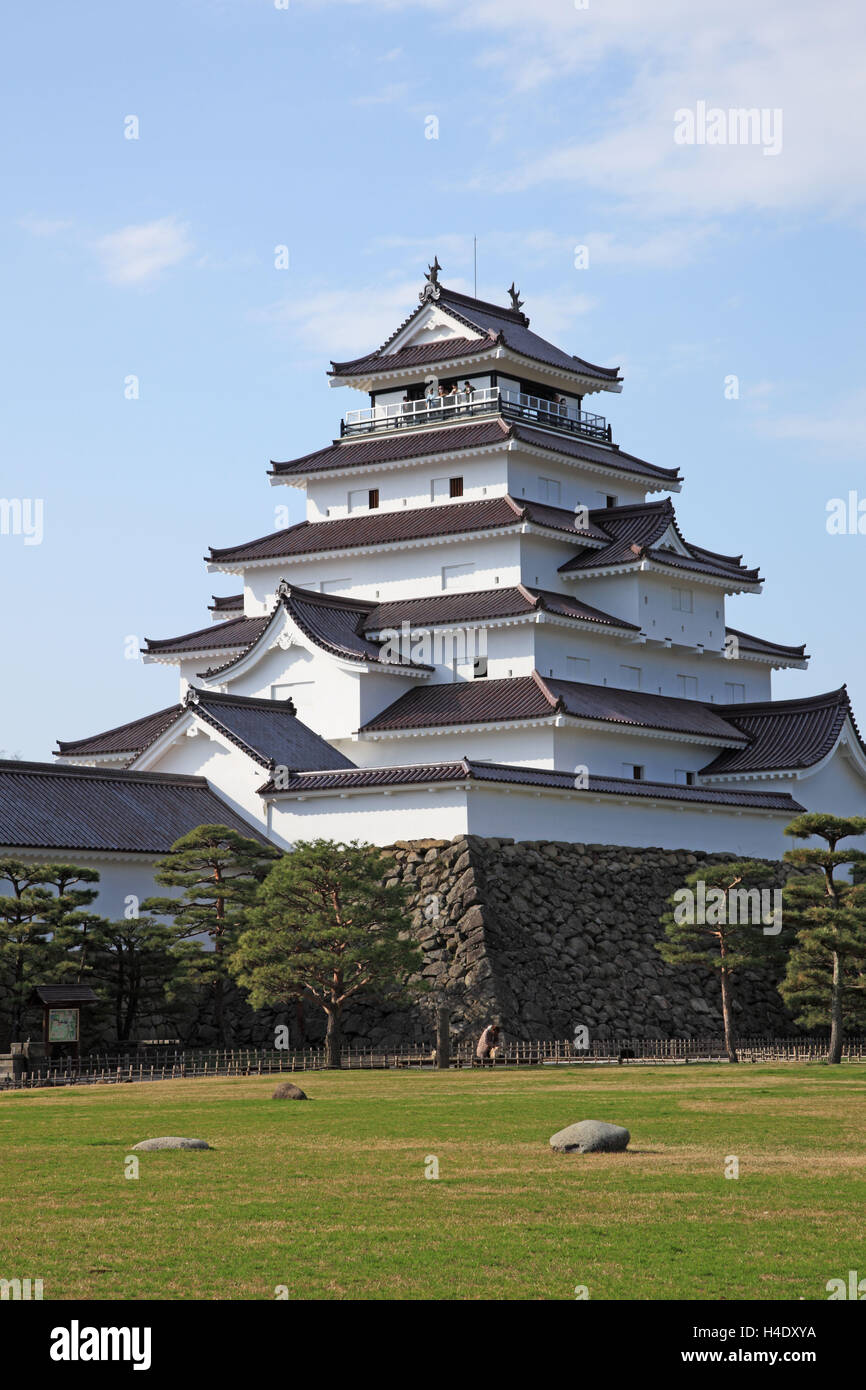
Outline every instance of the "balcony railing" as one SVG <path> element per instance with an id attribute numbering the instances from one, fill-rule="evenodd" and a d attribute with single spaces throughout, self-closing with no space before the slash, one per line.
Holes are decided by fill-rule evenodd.
<path id="1" fill-rule="evenodd" d="M 349 411 L 341 423 L 341 436 L 384 432 L 450 423 L 455 419 L 497 414 L 607 443 L 612 441 L 611 429 L 603 416 L 540 397 L 491 387 L 459 392 L 442 397 L 437 395 Z"/>

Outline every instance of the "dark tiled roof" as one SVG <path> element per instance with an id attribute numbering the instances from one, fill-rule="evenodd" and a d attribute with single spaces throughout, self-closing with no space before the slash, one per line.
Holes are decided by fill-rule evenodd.
<path id="1" fill-rule="evenodd" d="M 571 373 L 614 384 L 619 382 L 618 369 L 599 366 L 565 352 L 529 329 L 529 319 L 521 312 L 479 300 L 441 286 L 437 303 L 461 322 L 485 335 L 477 351 L 482 351 L 501 342 L 515 353 Z M 378 351 L 347 363 L 332 363 L 333 375 L 348 376 L 390 370 L 396 353 L 389 356 L 385 349 L 420 310 L 415 310 Z M 456 351 L 456 340 L 445 340 L 437 344 L 424 344 L 424 350 L 438 348 L 441 356 L 425 356 L 424 361 L 446 360 L 464 353 Z"/>
<path id="2" fill-rule="evenodd" d="M 375 438 L 355 439 L 349 437 L 296 459 L 283 462 L 271 461 L 271 473 L 278 477 L 303 474 L 331 469 L 359 469 L 376 464 L 394 462 L 446 452 L 480 448 L 506 442 L 509 437 L 509 426 L 499 417 L 469 424 L 453 424 L 437 429 L 395 431 Z"/>
<path id="3" fill-rule="evenodd" d="M 180 703 L 90 737 L 73 741 L 58 741 L 58 753 L 62 756 L 84 757 L 89 755 L 136 754 L 162 734 L 179 716 L 182 711 Z"/>
<path id="4" fill-rule="evenodd" d="M 294 768 L 332 768 L 353 766 L 350 760 L 298 719 L 291 701 L 249 698 L 203 691 L 190 688 L 184 702 L 193 707 L 199 716 L 219 730 L 257 762 L 266 765 L 271 762 Z"/>
<path id="5" fill-rule="evenodd" d="M 708 743 L 742 741 L 742 736 L 708 706 L 696 701 L 541 677 L 536 672 L 529 676 L 494 680 L 488 679 L 431 685 L 409 691 L 364 726 L 362 732 L 400 731 L 418 728 L 550 718 L 557 714 L 607 723 L 686 734 L 706 738 Z"/>
<path id="6" fill-rule="evenodd" d="M 796 770 L 814 766 L 833 750 L 846 719 L 850 716 L 859 741 L 846 686 L 839 690 L 798 700 L 715 705 L 713 709 L 750 742 L 740 750 L 725 750 L 701 770 L 701 775 L 741 774 L 768 771 Z"/>
<path id="7" fill-rule="evenodd" d="M 31 992 L 29 1002 L 53 1005 L 70 1005 L 98 1002 L 98 997 L 90 986 L 74 984 L 63 984 L 61 985 L 43 985 L 35 986 Z"/>
<path id="8" fill-rule="evenodd" d="M 239 546 L 211 550 L 208 562 L 218 564 L 267 559 L 280 559 L 298 555 L 417 540 L 520 525 L 524 521 L 589 540 L 607 539 L 604 532 L 593 523 L 585 529 L 576 528 L 574 512 L 536 503 L 515 501 L 506 495 L 474 501 L 461 502 L 453 501 L 402 510 L 377 510 L 327 521 L 303 522 Z"/>
<path id="9" fill-rule="evenodd" d="M 747 651 L 799 661 L 805 661 L 809 659 L 805 650 L 805 644 L 798 646 L 790 646 L 760 638 L 728 626 L 725 633 L 735 636 L 740 647 Z"/>
<path id="10" fill-rule="evenodd" d="M 600 551 L 582 552 L 559 567 L 562 573 L 578 573 L 582 570 L 637 564 L 646 559 L 663 566 L 724 579 L 735 579 L 738 583 L 755 584 L 760 582 L 759 570 L 742 567 L 742 556 L 725 556 L 685 541 L 677 525 L 673 504 L 668 497 L 659 501 L 590 511 L 590 522 L 604 529 L 612 538 L 610 544 Z M 659 547 L 659 543 L 671 527 L 686 551 L 684 555 L 673 549 Z"/>
<path id="11" fill-rule="evenodd" d="M 361 469 L 378 464 L 404 461 L 441 453 L 477 449 L 513 440 L 569 458 L 596 464 L 616 472 L 630 473 L 672 486 L 680 482 L 678 470 L 658 467 L 612 446 L 608 448 L 574 437 L 514 422 L 510 423 L 498 417 L 469 424 L 453 424 L 430 430 L 396 430 L 372 438 L 356 439 L 350 437 L 293 460 L 270 463 L 273 477 L 291 477 L 339 469 Z"/>
<path id="12" fill-rule="evenodd" d="M 658 481 L 664 486 L 678 485 L 681 479 L 677 468 L 664 468 L 647 462 L 622 450 L 617 445 L 607 449 L 576 437 L 557 434 L 532 426 L 514 423 L 511 428 L 512 436 L 515 440 L 569 457 L 594 463 L 617 471 L 637 474 Z"/>
<path id="13" fill-rule="evenodd" d="M 520 586 L 480 591 L 450 592 L 415 599 L 386 601 L 375 605 L 366 620 L 365 629 L 370 632 L 398 628 L 404 620 L 417 627 L 499 619 L 542 611 L 560 616 L 632 631 L 641 631 L 638 626 L 603 612 L 568 595 L 544 590 L 535 590 Z"/>
<path id="14" fill-rule="evenodd" d="M 270 760 L 292 767 L 352 767 L 351 762 L 299 720 L 290 701 L 252 699 L 190 688 L 183 702 L 160 714 L 122 726 L 122 730 L 134 731 L 134 737 L 115 730 L 71 743 L 57 743 L 60 755 L 97 756 L 119 751 L 128 754 L 128 763 L 133 762 L 192 706 L 201 718 L 221 732 L 260 764 L 267 765 Z"/>
<path id="15" fill-rule="evenodd" d="M 227 648 L 241 648 L 249 646 L 261 633 L 268 620 L 266 617 L 250 618 L 241 616 L 229 618 L 219 623 L 212 623 L 205 628 L 169 639 L 145 639 L 146 646 L 141 650 L 149 654 L 197 653 L 221 650 Z"/>
<path id="16" fill-rule="evenodd" d="M 309 794 L 315 792 L 346 791 L 466 781 L 575 791 L 575 773 L 487 763 L 464 759 L 459 762 L 409 765 L 401 767 L 361 768 L 348 772 L 307 772 L 292 777 L 278 792 Z M 789 795 L 784 793 L 762 793 L 670 784 L 611 777 L 589 776 L 586 792 L 591 795 L 624 795 L 637 798 L 750 808 L 794 814 L 804 809 Z M 271 782 L 260 790 L 267 795 L 276 790 Z"/>
<path id="17" fill-rule="evenodd" d="M 244 604 L 244 597 L 242 592 L 241 594 L 226 596 L 212 596 L 214 601 L 209 607 L 209 611 L 216 614 L 243 612 Z"/>
<path id="18" fill-rule="evenodd" d="M 556 699 L 551 696 L 540 679 L 535 675 L 508 679 L 468 681 L 430 685 L 407 692 L 363 726 L 362 732 L 370 732 L 541 718 L 553 717 L 558 707 Z"/>
<path id="19" fill-rule="evenodd" d="M 202 824 L 224 824 L 246 836 L 264 841 L 264 837 L 235 812 L 212 790 L 204 778 L 63 766 L 3 760 L 0 764 L 0 844 L 11 847 L 43 849 L 165 853 L 178 838 Z"/>
<path id="20" fill-rule="evenodd" d="M 291 616 L 306 635 L 319 646 L 339 657 L 356 661 L 377 663 L 381 661 L 381 649 L 379 644 L 364 635 L 366 620 L 373 606 L 371 603 L 342 599 L 336 596 L 319 595 L 287 584 L 284 602 Z M 412 663 L 417 669 L 428 671 L 433 668 L 419 663 Z"/>
<path id="21" fill-rule="evenodd" d="M 277 603 L 272 613 L 261 621 L 263 625 L 244 651 L 234 656 L 223 665 L 203 673 L 205 678 L 212 680 L 234 666 L 261 641 L 268 643 L 268 632 L 280 610 L 284 609 L 295 623 L 317 646 L 339 658 L 365 664 L 380 663 L 389 670 L 395 670 L 395 664 L 383 659 L 380 645 L 365 635 L 366 620 L 375 606 L 372 602 L 332 595 L 325 595 L 283 582 L 279 586 Z M 422 663 L 408 661 L 398 669 L 410 667 L 420 672 L 430 672 L 433 668 Z"/>
<path id="22" fill-rule="evenodd" d="M 383 355 L 379 349 L 362 357 L 343 363 L 332 362 L 331 376 L 355 376 L 378 372 L 386 372 L 475 355 L 489 351 L 496 346 L 496 336 L 486 334 L 481 338 L 453 338 L 409 346 L 397 352 Z"/>

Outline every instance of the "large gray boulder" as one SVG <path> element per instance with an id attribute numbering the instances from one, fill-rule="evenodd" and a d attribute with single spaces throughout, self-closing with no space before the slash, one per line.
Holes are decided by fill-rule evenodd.
<path id="1" fill-rule="evenodd" d="M 207 1142 L 200 1139 L 174 1136 L 164 1136 L 143 1141 L 135 1145 L 133 1150 L 150 1151 L 169 1149 L 191 1149 L 206 1150 L 211 1147 Z"/>
<path id="2" fill-rule="evenodd" d="M 629 1130 L 619 1126 L 595 1120 L 586 1120 L 571 1125 L 554 1134 L 549 1141 L 551 1147 L 558 1152 L 576 1152 L 580 1153 L 599 1152 L 620 1152 L 625 1150 L 630 1140 Z"/>
<path id="3" fill-rule="evenodd" d="M 292 1083 L 286 1082 L 277 1086 L 272 1095 L 272 1099 L 284 1099 L 305 1100 L 309 1098 L 306 1095 L 299 1087 Z"/>

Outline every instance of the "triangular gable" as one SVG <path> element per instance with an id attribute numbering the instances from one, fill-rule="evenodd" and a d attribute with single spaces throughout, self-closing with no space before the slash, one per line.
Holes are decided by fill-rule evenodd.
<path id="1" fill-rule="evenodd" d="M 356 672 L 372 667 L 387 674 L 420 677 L 428 676 L 432 668 L 417 663 L 402 665 L 382 659 L 380 644 L 363 635 L 363 623 L 375 604 L 330 595 L 326 597 L 282 580 L 278 588 L 277 600 L 269 620 L 260 633 L 244 651 L 221 666 L 201 673 L 202 679 L 227 685 L 255 668 L 267 653 L 277 647 L 287 652 L 294 646 L 316 655 L 324 654 L 344 669 Z"/>

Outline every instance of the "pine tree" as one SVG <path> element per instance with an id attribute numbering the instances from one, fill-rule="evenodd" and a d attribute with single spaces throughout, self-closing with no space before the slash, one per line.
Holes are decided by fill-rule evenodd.
<path id="1" fill-rule="evenodd" d="M 203 825 L 177 840 L 161 863 L 154 879 L 163 886 L 183 889 L 177 897 L 150 897 L 141 904 L 143 912 L 173 918 L 179 938 L 206 934 L 211 937 L 214 947 L 209 981 L 214 1001 L 214 1016 L 219 1043 L 224 1046 L 229 1044 L 225 1014 L 226 959 L 235 931 L 243 923 L 245 911 L 254 903 L 257 890 L 272 863 L 282 855 L 276 847 L 243 836 L 223 825 Z"/>
<path id="2" fill-rule="evenodd" d="M 785 834 L 802 839 L 816 837 L 825 841 L 826 848 L 800 848 L 786 851 L 784 860 L 807 872 L 788 881 L 783 898 L 786 921 L 799 928 L 779 992 L 804 1027 L 830 1024 L 829 1063 L 841 1063 L 845 1025 L 866 1021 L 866 885 L 850 883 L 836 878 L 837 869 L 852 865 L 856 876 L 866 864 L 866 852 L 836 849 L 840 840 L 866 833 L 866 817 L 842 817 L 819 812 L 802 814 L 786 827 Z"/>
<path id="3" fill-rule="evenodd" d="M 744 969 L 760 967 L 779 957 L 784 947 L 779 921 L 774 917 L 763 920 L 760 892 L 778 878 L 772 867 L 753 860 L 701 866 L 686 877 L 684 888 L 677 890 L 669 899 L 671 910 L 661 918 L 666 938 L 655 945 L 666 962 L 673 965 L 701 965 L 719 972 L 725 1048 L 729 1062 L 738 1063 L 732 1017 L 732 976 Z"/>
<path id="4" fill-rule="evenodd" d="M 408 909 L 405 889 L 400 884 L 384 884 L 392 862 L 377 848 L 356 842 L 345 844 L 319 840 L 299 843 L 273 867 L 259 890 L 257 904 L 247 913 L 248 927 L 240 933 L 229 967 L 240 985 L 247 989 L 253 1007 L 287 1002 L 302 996 L 314 1000 L 326 1014 L 326 1066 L 340 1067 L 341 1019 L 344 1002 L 363 992 L 394 1000 L 405 993 L 409 976 L 421 969 L 421 951 L 407 934 Z"/>
<path id="5" fill-rule="evenodd" d="M 95 987 L 110 1007 L 117 1041 L 128 1042 L 141 1017 L 156 1014 L 164 1017 L 183 1007 L 196 984 L 197 968 L 205 954 L 198 945 L 178 939 L 177 929 L 152 918 L 135 916 L 105 923 L 95 935 L 91 965 Z"/>
<path id="6" fill-rule="evenodd" d="M 28 864 L 12 858 L 0 861 L 0 884 L 8 886 L 0 895 L 0 977 L 12 1041 L 19 1042 L 28 995 L 35 984 L 44 983 L 54 972 L 63 973 L 66 953 L 76 929 L 99 920 L 84 910 L 96 899 L 99 876 L 96 871 L 65 864 Z"/>

